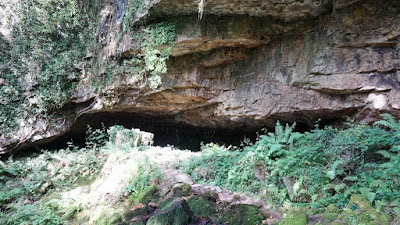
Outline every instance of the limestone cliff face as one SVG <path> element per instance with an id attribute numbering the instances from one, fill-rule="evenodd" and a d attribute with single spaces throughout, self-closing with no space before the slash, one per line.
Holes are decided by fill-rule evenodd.
<path id="1" fill-rule="evenodd" d="M 76 118 L 85 113 L 128 111 L 150 117 L 159 116 L 168 116 L 174 120 L 205 127 L 234 128 L 257 128 L 273 125 L 277 119 L 287 122 L 297 122 L 311 127 L 318 118 L 343 120 L 345 116 L 368 121 L 376 119 L 380 113 L 389 112 L 400 117 L 400 3 L 395 0 L 382 1 L 308 0 L 301 1 L 289 0 L 228 0 L 205 0 L 202 19 L 198 20 L 198 1 L 186 0 L 160 0 L 150 9 L 150 14 L 178 21 L 183 25 L 178 28 L 174 47 L 168 63 L 168 73 L 162 76 L 162 86 L 154 91 L 132 85 L 127 81 L 109 88 L 107 98 L 112 97 L 113 105 L 105 104 L 105 97 L 95 95 L 78 88 L 64 109 L 64 122 L 62 127 L 56 129 L 46 125 L 29 127 L 12 141 L 2 139 L 0 147 L 5 152 L 18 143 L 29 143 L 54 137 L 68 130 Z M 134 52 L 135 46 L 132 44 L 124 47 L 126 54 Z"/>

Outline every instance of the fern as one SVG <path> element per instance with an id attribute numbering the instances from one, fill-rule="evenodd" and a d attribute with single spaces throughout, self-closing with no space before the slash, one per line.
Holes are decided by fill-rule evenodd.
<path id="1" fill-rule="evenodd" d="M 378 126 L 380 125 L 389 128 L 393 130 L 395 130 L 399 131 L 400 129 L 400 124 L 396 121 L 392 115 L 385 113 L 386 114 L 381 114 L 381 118 L 382 116 L 383 120 L 378 121 L 374 123 L 374 126 Z"/>

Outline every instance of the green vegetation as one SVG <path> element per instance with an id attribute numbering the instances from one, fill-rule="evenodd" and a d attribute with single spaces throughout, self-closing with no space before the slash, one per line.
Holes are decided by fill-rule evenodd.
<path id="1" fill-rule="evenodd" d="M 101 212 L 100 216 L 96 219 L 95 224 L 98 225 L 107 225 L 120 224 L 122 221 L 122 215 L 114 210 L 112 209 L 106 209 Z"/>
<path id="2" fill-rule="evenodd" d="M 262 224 L 262 220 L 266 218 L 265 217 L 258 208 L 252 205 L 240 204 L 236 205 L 234 205 L 228 209 L 229 210 L 224 211 L 219 222 L 232 225 L 248 225 L 246 224 L 260 225 Z"/>
<path id="3" fill-rule="evenodd" d="M 123 17 L 123 32 L 125 32 L 129 31 L 132 26 L 134 25 L 135 21 L 137 18 L 137 14 L 145 13 L 144 12 L 146 8 L 146 4 L 145 1 L 139 0 L 128 0 L 126 6 L 125 5 L 126 9 L 124 10 Z"/>
<path id="4" fill-rule="evenodd" d="M 145 158 L 144 162 L 140 162 L 138 166 L 137 172 L 135 173 L 131 179 L 131 181 L 128 186 L 124 188 L 123 192 L 129 194 L 131 199 L 133 199 L 135 204 L 139 203 L 143 203 L 147 204 L 151 200 L 153 200 L 158 193 L 157 186 L 151 185 L 151 181 L 154 181 L 162 178 L 162 174 L 158 167 L 154 165 L 152 165 L 148 158 Z"/>
<path id="5" fill-rule="evenodd" d="M 287 215 L 285 217 L 280 223 L 280 225 L 305 225 L 307 224 L 307 220 L 306 213 L 304 212 L 299 212 L 293 211 L 295 212 L 291 212 Z"/>
<path id="6" fill-rule="evenodd" d="M 112 127 L 107 130 L 103 127 L 102 129 L 94 129 L 88 127 L 86 138 L 86 147 L 80 148 L 70 143 L 67 148 L 54 151 L 43 151 L 39 153 L 35 153 L 29 157 L 24 157 L 16 159 L 10 158 L 3 163 L 0 161 L 0 224 L 10 225 L 19 224 L 64 224 L 68 221 L 73 220 L 76 214 L 82 210 L 82 206 L 74 204 L 66 204 L 62 202 L 60 194 L 61 190 L 68 190 L 78 186 L 90 184 L 99 174 L 105 162 L 112 151 L 118 151 L 119 147 L 114 141 L 114 137 L 107 134 L 117 130 L 129 134 L 131 130 L 123 130 L 119 127 Z M 130 185 L 125 189 L 133 193 L 144 190 L 149 184 L 149 181 L 155 177 L 161 178 L 161 172 L 155 167 L 150 165 L 149 160 L 144 160 L 144 164 L 139 165 L 138 173 L 133 176 Z M 140 198 L 144 198 L 146 191 L 143 191 Z M 126 149 L 121 149 L 126 153 Z"/>
<path id="7" fill-rule="evenodd" d="M 204 145 L 202 154 L 184 163 L 183 169 L 190 174 L 195 182 L 211 183 L 225 189 L 242 192 L 251 192 L 277 207 L 289 211 L 280 224 L 307 224 L 306 212 L 310 214 L 320 213 L 321 222 L 336 224 L 377 224 L 384 225 L 397 220 L 399 209 L 399 158 L 400 122 L 387 115 L 382 115 L 383 119 L 371 125 L 347 123 L 347 128 L 335 128 L 328 126 L 323 129 L 316 128 L 303 134 L 293 132 L 294 126 L 282 126 L 278 121 L 275 131 L 260 135 L 254 144 L 247 140 L 241 147 L 226 147 L 213 144 Z M 123 186 L 117 188 L 113 207 L 105 209 L 97 222 L 107 224 L 124 223 L 139 215 L 150 215 L 149 224 L 156 224 L 174 221 L 184 225 L 193 214 L 199 218 L 216 222 L 232 224 L 261 224 L 266 218 L 256 206 L 240 204 L 227 207 L 228 203 L 223 202 L 216 204 L 218 194 L 211 192 L 196 197 L 188 184 L 182 184 L 171 187 L 163 187 L 162 173 L 155 163 L 146 157 L 147 152 L 132 145 L 140 133 L 118 126 L 107 129 L 93 129 L 89 126 L 86 136 L 86 148 L 79 148 L 71 144 L 67 148 L 56 151 L 45 151 L 27 158 L 10 159 L 0 165 L 0 224 L 63 224 L 73 222 L 84 223 L 88 221 L 84 213 L 88 209 L 81 203 L 66 203 L 62 193 L 73 188 L 87 186 L 104 170 L 103 164 L 113 152 L 119 151 L 109 162 L 119 162 L 129 164 L 133 156 L 138 163 L 135 171 Z M 166 188 L 174 192 L 165 196 L 160 194 L 159 188 Z M 146 210 L 158 203 L 159 210 L 153 214 Z"/>
<path id="8" fill-rule="evenodd" d="M 161 75 L 167 72 L 166 60 L 169 58 L 174 41 L 175 35 L 175 24 L 170 22 L 162 22 L 146 26 L 142 26 L 135 30 L 135 34 L 131 36 L 131 43 L 139 43 L 138 54 L 133 57 L 118 59 L 120 58 L 108 59 L 105 73 L 99 81 L 100 83 L 93 85 L 100 89 L 111 82 L 114 77 L 127 77 L 132 79 L 137 87 L 139 87 L 146 83 L 146 77 L 149 77 L 148 80 L 149 87 L 154 90 L 161 85 Z"/>
<path id="9" fill-rule="evenodd" d="M 137 193 L 134 197 L 134 203 L 137 204 L 141 203 L 143 204 L 147 204 L 151 202 L 157 201 L 160 196 L 159 197 L 159 192 L 158 188 L 154 185 L 150 185 L 152 186 L 147 187 L 142 190 L 137 192 Z"/>
<path id="10" fill-rule="evenodd" d="M 64 189 L 73 187 L 82 184 L 88 183 L 98 175 L 106 157 L 105 153 L 96 148 L 81 148 L 71 145 L 66 149 L 62 149 L 55 152 L 44 151 L 40 154 L 32 156 L 28 158 L 21 158 L 17 160 L 9 159 L 4 165 L 0 165 L 0 211 L 0 224 L 62 224 L 64 219 L 70 219 L 75 213 L 79 211 L 79 208 L 64 208 L 57 204 L 57 196 L 51 196 L 52 192 L 57 189 Z"/>
<path id="11" fill-rule="evenodd" d="M 86 42 L 89 38 L 99 7 L 95 3 L 91 2 L 73 0 L 61 1 L 56 0 L 36 1 L 21 0 L 16 8 L 11 40 L 8 44 L 8 51 L 2 54 L 0 64 L 0 78 L 5 82 L 0 88 L 0 131 L 5 135 L 17 127 L 18 119 L 29 115 L 33 118 L 40 117 L 46 117 L 47 113 L 61 107 L 69 96 L 75 85 L 79 75 L 77 70 L 79 62 L 86 53 Z"/>
<path id="12" fill-rule="evenodd" d="M 187 200 L 188 205 L 193 212 L 195 216 L 207 217 L 209 218 L 216 217 L 217 213 L 216 209 L 216 205 L 215 201 L 209 201 L 201 197 L 197 197 L 193 196 L 188 199 Z"/>
<path id="13" fill-rule="evenodd" d="M 329 204 L 333 204 L 340 208 L 346 208 L 351 196 L 358 194 L 364 198 L 380 212 L 387 212 L 394 216 L 398 216 L 400 197 L 400 169 L 399 165 L 400 155 L 399 143 L 400 139 L 400 122 L 393 119 L 390 115 L 384 114 L 382 120 L 372 125 L 348 123 L 345 129 L 328 126 L 323 129 L 316 128 L 310 132 L 302 134 L 293 131 L 295 125 L 283 127 L 278 121 L 275 131 L 260 135 L 255 143 L 248 142 L 238 149 L 210 144 L 203 146 L 202 156 L 192 159 L 184 165 L 184 170 L 197 182 L 210 183 L 230 190 L 255 193 L 259 196 L 263 196 L 271 203 L 280 206 L 284 203 L 289 203 L 293 206 L 305 206 L 314 211 L 324 210 Z"/>
<path id="14" fill-rule="evenodd" d="M 154 215 L 150 217 L 146 224 L 149 225 L 185 225 L 189 222 L 190 216 L 188 212 L 190 210 L 187 206 L 186 202 L 183 200 L 179 200 L 181 201 L 174 201 L 170 208 L 161 210 L 154 214 Z"/>
<path id="15" fill-rule="evenodd" d="M 57 118 L 61 116 L 59 111 L 71 96 L 72 91 L 77 87 L 106 97 L 105 105 L 112 106 L 115 102 L 115 98 L 105 89 L 114 87 L 114 77 L 131 78 L 129 83 L 143 89 L 146 85 L 153 89 L 158 88 L 161 84 L 161 75 L 167 72 L 166 61 L 169 57 L 175 34 L 175 26 L 169 22 L 145 25 L 136 24 L 138 20 L 137 14 L 143 13 L 148 6 L 144 1 L 132 0 L 117 7 L 116 15 L 111 15 L 110 19 L 103 21 L 101 12 L 104 7 L 103 0 L 95 1 L 65 0 L 67 1 L 49 0 L 37 1 L 21 0 L 15 11 L 15 20 L 10 41 L 0 35 L 0 133 L 10 135 L 20 126 L 28 124 L 33 124 L 39 119 L 49 120 L 57 114 Z M 120 48 L 122 44 L 121 38 L 110 38 L 116 36 L 121 37 L 126 34 L 131 38 L 131 43 L 138 44 L 139 48 L 135 55 L 123 58 L 118 51 L 107 52 L 111 41 L 114 48 Z"/>
<path id="16" fill-rule="evenodd" d="M 188 196 L 192 194 L 192 190 L 191 185 L 184 183 L 182 184 L 178 184 L 173 187 L 173 193 L 174 197 L 177 197 Z"/>

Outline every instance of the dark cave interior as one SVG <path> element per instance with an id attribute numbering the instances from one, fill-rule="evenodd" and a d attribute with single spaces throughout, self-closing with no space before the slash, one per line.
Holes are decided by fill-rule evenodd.
<path id="1" fill-rule="evenodd" d="M 71 140 L 74 145 L 85 148 L 86 136 L 88 125 L 94 129 L 107 128 L 114 125 L 121 125 L 127 128 L 137 128 L 143 131 L 154 133 L 154 145 L 163 147 L 168 146 L 173 146 L 183 150 L 186 149 L 193 151 L 200 151 L 202 143 L 205 144 L 212 142 L 228 146 L 238 146 L 246 138 L 252 141 L 256 140 L 258 134 L 262 134 L 262 128 L 266 126 L 252 127 L 242 127 L 231 129 L 200 127 L 177 121 L 173 116 L 148 115 L 131 112 L 99 112 L 91 114 L 85 114 L 76 120 L 74 124 L 69 131 L 55 138 L 41 142 L 31 144 L 28 151 L 21 151 L 22 154 L 45 149 L 52 150 L 66 148 Z M 295 131 L 302 132 L 309 131 L 314 128 L 301 121 L 301 117 L 293 118 L 297 123 Z M 320 127 L 327 125 L 332 125 L 341 120 L 337 118 L 325 119 L 319 122 Z M 270 127 L 266 127 L 270 131 L 274 131 L 274 123 Z M 280 120 L 282 125 L 287 123 L 292 124 L 288 121 Z"/>
<path id="2" fill-rule="evenodd" d="M 143 131 L 154 133 L 154 145 L 164 147 L 169 145 L 174 146 L 180 149 L 187 149 L 193 151 L 199 151 L 201 147 L 201 143 L 215 143 L 229 145 L 239 145 L 244 138 L 248 138 L 254 140 L 257 136 L 257 132 L 261 129 L 222 129 L 202 127 L 198 127 L 182 122 L 176 122 L 173 117 L 145 116 L 134 113 L 122 112 L 87 114 L 78 119 L 68 132 L 54 140 L 45 144 L 37 144 L 36 149 L 56 149 L 65 148 L 68 142 L 72 141 L 76 146 L 85 147 L 85 138 L 88 125 L 95 129 L 100 129 L 104 125 L 105 128 L 115 125 L 121 125 L 127 128 L 137 128 Z"/>

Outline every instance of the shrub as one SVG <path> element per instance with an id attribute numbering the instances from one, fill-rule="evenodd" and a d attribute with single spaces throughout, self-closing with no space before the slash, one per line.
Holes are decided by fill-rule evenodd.
<path id="1" fill-rule="evenodd" d="M 301 134 L 293 131 L 294 125 L 284 127 L 277 121 L 275 131 L 260 135 L 255 143 L 251 143 L 240 148 L 228 148 L 214 144 L 209 144 L 202 147 L 202 156 L 193 158 L 184 165 L 184 171 L 191 175 L 194 180 L 214 184 L 235 191 L 250 191 L 260 195 L 266 195 L 267 199 L 277 205 L 281 205 L 285 201 L 297 205 L 306 205 L 315 210 L 321 209 L 331 203 L 339 207 L 345 208 L 352 194 L 360 194 L 371 202 L 377 210 L 382 210 L 394 213 L 399 211 L 400 193 L 400 170 L 399 166 L 400 154 L 399 144 L 400 138 L 400 122 L 393 119 L 390 115 L 384 114 L 382 120 L 377 122 L 372 126 L 360 123 L 347 122 L 348 128 L 335 128 L 329 125 L 323 129 L 316 128 L 312 131 Z"/>

